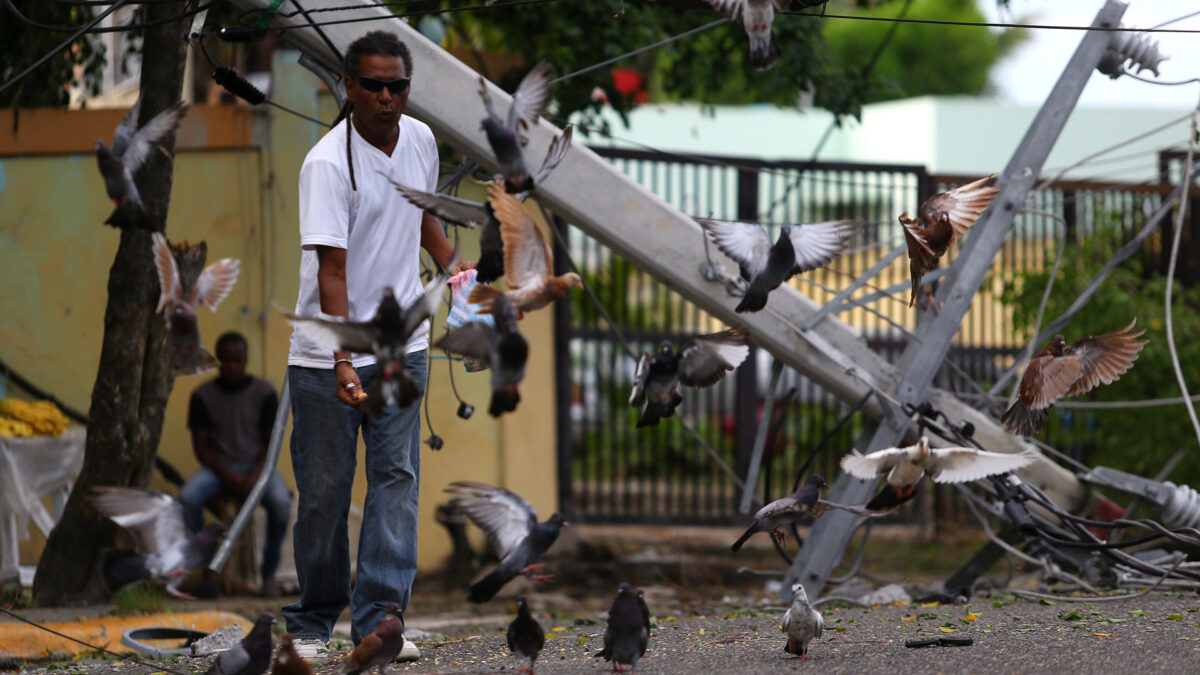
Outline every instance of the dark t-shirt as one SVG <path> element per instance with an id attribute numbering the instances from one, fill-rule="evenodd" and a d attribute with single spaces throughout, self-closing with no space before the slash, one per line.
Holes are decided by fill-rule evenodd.
<path id="1" fill-rule="evenodd" d="M 224 465 L 254 465 L 264 451 L 271 432 L 277 405 L 277 397 L 273 386 L 267 381 L 251 376 L 245 382 L 230 386 L 215 378 L 194 390 L 189 403 L 188 428 L 192 430 L 206 429 L 212 431 L 212 443 L 218 459 Z"/>

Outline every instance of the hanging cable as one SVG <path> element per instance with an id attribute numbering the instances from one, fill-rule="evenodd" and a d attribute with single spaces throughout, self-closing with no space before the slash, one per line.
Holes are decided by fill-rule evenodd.
<path id="1" fill-rule="evenodd" d="M 560 0 L 513 0 L 508 2 L 497 2 L 490 4 L 415 11 L 391 15 L 376 15 L 324 21 L 314 21 L 309 19 L 307 24 L 293 24 L 271 27 L 271 30 L 282 31 L 311 28 L 316 29 L 325 26 L 387 20 L 400 20 L 411 17 L 445 14 L 449 13 L 498 9 L 519 6 L 546 4 Z"/>
<path id="2" fill-rule="evenodd" d="M 727 22 L 728 19 L 723 18 L 718 20 L 633 50 L 620 55 L 586 67 L 551 80 L 548 84 L 552 85 L 595 70 L 621 61 L 634 56 L 711 29 Z"/>
<path id="3" fill-rule="evenodd" d="M 265 103 L 293 115 L 328 128 L 331 126 L 320 120 L 304 114 L 270 100 L 266 95 L 251 83 L 239 75 L 236 69 L 230 66 L 224 66 L 212 58 L 205 46 L 203 34 L 195 42 L 200 48 L 202 53 L 214 69 L 211 75 L 214 81 L 230 93 L 252 105 L 257 105 Z"/>
<path id="4" fill-rule="evenodd" d="M 1015 28 L 1045 30 L 1088 31 L 1121 33 L 1176 33 L 1187 34 L 1200 33 L 1200 29 L 1142 28 L 1135 28 L 1120 26 L 1095 26 L 1047 24 L 960 21 L 929 19 L 911 19 L 829 14 L 821 15 L 795 10 L 787 10 L 776 13 L 781 14 L 817 18 L 864 21 L 873 22 L 889 22 L 907 24 L 921 24 L 966 27 Z M 1173 23 L 1177 19 L 1166 23 Z"/>
<path id="5" fill-rule="evenodd" d="M 55 53 L 84 33 L 96 34 L 101 33 L 112 33 L 133 31 L 170 23 L 195 15 L 217 4 L 224 0 L 212 0 L 198 5 L 177 15 L 149 21 L 110 27 L 94 28 L 97 24 L 114 11 L 128 4 L 142 4 L 142 2 L 133 2 L 129 0 L 117 0 L 84 27 L 62 26 L 41 23 L 30 19 L 25 16 L 13 5 L 12 0 L 2 0 L 3 4 L 19 21 L 31 27 L 54 32 L 73 33 L 72 37 L 56 50 Z"/>
<path id="6" fill-rule="evenodd" d="M 89 31 L 106 17 L 129 2 L 129 0 L 116 0 L 113 5 L 97 15 L 91 22 L 78 29 L 69 37 L 52 50 L 38 59 L 30 66 L 0 86 L 0 92 L 4 91 L 36 69 L 50 59 L 68 47 L 78 38 Z M 11 4 L 11 0 L 2 0 L 15 14 L 19 15 Z"/>

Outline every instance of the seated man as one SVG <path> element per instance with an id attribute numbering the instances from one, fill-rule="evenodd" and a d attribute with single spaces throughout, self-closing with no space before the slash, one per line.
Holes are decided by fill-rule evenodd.
<path id="1" fill-rule="evenodd" d="M 228 494 L 244 501 L 258 479 L 265 461 L 277 404 L 277 394 L 269 382 L 246 374 L 247 342 L 239 332 L 227 332 L 217 339 L 215 353 L 219 366 L 219 377 L 198 387 L 189 401 L 188 426 L 192 433 L 194 453 L 202 466 L 182 487 L 179 497 L 183 505 L 188 527 L 197 532 L 204 524 L 203 507 L 222 495 Z M 275 597 L 279 592 L 275 576 L 290 515 L 290 495 L 281 475 L 274 472 L 260 501 L 268 515 L 268 531 L 263 558 L 261 594 Z"/>

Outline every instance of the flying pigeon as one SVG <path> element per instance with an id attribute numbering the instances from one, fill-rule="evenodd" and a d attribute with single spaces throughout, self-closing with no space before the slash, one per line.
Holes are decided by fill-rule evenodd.
<path id="1" fill-rule="evenodd" d="M 202 303 L 214 312 L 235 286 L 240 272 L 240 260 L 226 257 L 206 266 L 189 289 L 182 283 L 177 263 L 167 239 L 162 233 L 152 232 L 152 253 L 161 290 L 156 312 L 163 312 L 168 324 L 168 341 L 172 351 L 174 375 L 192 375 L 204 373 L 217 367 L 217 360 L 202 346 L 197 317 L 197 307 Z"/>
<path id="2" fill-rule="evenodd" d="M 1019 453 L 996 453 L 965 447 L 929 448 L 928 437 L 922 436 L 916 444 L 904 447 L 887 448 L 864 455 L 855 450 L 843 457 L 841 464 L 842 469 L 856 478 L 869 480 L 887 474 L 886 483 L 882 491 L 867 504 L 867 508 L 872 510 L 893 509 L 914 497 L 916 486 L 925 474 L 936 483 L 954 483 L 975 481 L 991 475 L 1017 470 L 1033 462 L 1037 455 L 1031 451 Z"/>
<path id="3" fill-rule="evenodd" d="M 377 361 L 376 374 L 367 393 L 366 412 L 373 417 L 379 416 L 385 406 L 394 404 L 401 408 L 407 407 L 422 395 L 421 385 L 415 382 L 404 367 L 408 339 L 421 324 L 436 312 L 438 302 L 444 292 L 448 275 L 442 274 L 431 281 L 420 296 L 409 307 L 401 308 L 391 288 L 385 288 L 375 316 L 370 321 L 362 322 L 299 316 L 284 312 L 295 328 L 319 345 L 332 351 L 345 351 L 375 354 Z M 452 262 L 446 269 L 454 268 Z"/>
<path id="4" fill-rule="evenodd" d="M 744 361 L 749 352 L 746 332 L 735 329 L 712 334 L 695 336 L 682 343 L 677 351 L 670 341 L 663 341 L 657 354 L 653 356 L 643 354 L 638 363 L 633 388 L 629 401 L 631 406 L 641 406 L 642 410 L 637 427 L 656 426 L 661 418 L 674 416 L 675 409 L 683 400 L 678 391 L 680 383 L 693 387 L 708 387 L 716 384 Z"/>
<path id="5" fill-rule="evenodd" d="M 489 185 L 489 201 L 496 218 L 500 221 L 504 249 L 506 278 L 509 290 L 505 295 L 518 309 L 525 313 L 541 308 L 562 297 L 572 288 L 582 286 L 582 278 L 576 273 L 567 273 L 557 277 L 552 274 L 553 267 L 552 254 L 533 220 L 517 198 L 501 189 L 498 183 Z M 480 313 L 491 312 L 491 300 L 484 286 L 478 285 L 468 298 L 469 302 L 480 305 Z"/>
<path id="6" fill-rule="evenodd" d="M 131 583 L 148 578 L 164 583 L 171 596 L 186 599 L 194 599 L 189 595 L 178 590 L 178 586 L 192 569 L 207 566 L 217 548 L 225 529 L 220 523 L 210 522 L 193 535 L 186 526 L 182 504 L 166 493 L 116 486 L 98 486 L 91 489 L 90 501 L 95 509 L 129 532 L 134 539 L 140 554 L 124 551 L 111 554 L 105 558 L 102 571 L 107 587 L 114 592 Z"/>
<path id="7" fill-rule="evenodd" d="M 1120 331 L 1081 339 L 1067 345 L 1062 335 L 1055 335 L 1046 347 L 1033 356 L 1022 377 L 1017 400 L 1003 413 L 1002 422 L 1011 431 L 1027 436 L 1035 435 L 1044 424 L 1054 403 L 1060 398 L 1076 396 L 1090 391 L 1100 385 L 1114 382 L 1131 367 L 1148 340 L 1138 340 L 1145 330 L 1133 331 L 1136 318 Z"/>
<path id="8" fill-rule="evenodd" d="M 790 0 L 706 0 L 716 10 L 724 14 L 732 22 L 741 21 L 749 38 L 751 64 L 757 71 L 766 71 L 773 67 L 780 54 L 772 32 L 772 23 L 776 12 L 786 10 L 790 4 Z"/>
<path id="9" fill-rule="evenodd" d="M 177 128 L 188 106 L 184 103 L 179 102 L 157 114 L 141 128 L 137 128 L 140 100 L 128 112 L 115 130 L 111 149 L 106 146 L 102 140 L 95 140 L 95 152 L 108 197 L 114 201 L 118 208 L 133 207 L 138 214 L 144 214 L 145 208 L 133 178 L 137 171 L 148 158 L 153 147 L 163 148 L 157 145 L 162 139 Z"/>
<path id="10" fill-rule="evenodd" d="M 781 624 L 782 632 L 788 637 L 785 649 L 788 653 L 797 655 L 799 659 L 807 659 L 808 646 L 811 641 L 820 637 L 823 629 L 823 617 L 809 602 L 803 584 L 797 583 L 792 586 L 793 596 L 792 604 L 782 617 Z"/>
<path id="11" fill-rule="evenodd" d="M 392 602 L 386 606 L 384 617 L 375 631 L 363 638 L 356 648 L 343 659 L 341 673 L 356 675 L 375 668 L 380 675 L 386 675 L 386 665 L 398 656 L 404 645 L 403 624 L 399 614 L 400 610 L 397 603 Z"/>
<path id="12" fill-rule="evenodd" d="M 820 498 L 820 490 L 829 486 L 820 475 L 811 475 L 800 488 L 791 494 L 774 501 L 760 509 L 754 516 L 754 521 L 730 548 L 735 553 L 757 532 L 770 532 L 773 538 L 782 543 L 784 537 L 783 526 L 799 520 L 805 516 L 818 517 L 830 509 L 841 509 L 862 517 L 880 517 L 889 513 L 868 510 L 861 507 L 831 502 Z"/>
<path id="13" fill-rule="evenodd" d="M 937 267 L 941 257 L 952 243 L 965 234 L 990 205 L 999 191 L 998 187 L 983 187 L 995 177 L 991 175 L 924 200 L 919 209 L 919 219 L 910 219 L 906 211 L 898 218 L 904 229 L 910 263 L 910 271 L 912 278 L 912 292 L 910 300 L 910 307 L 914 305 L 918 296 L 922 277 Z"/>
<path id="14" fill-rule="evenodd" d="M 757 223 L 696 219 L 721 251 L 739 265 L 741 276 L 750 284 L 735 312 L 758 311 L 765 307 L 768 293 L 797 274 L 817 269 L 838 258 L 847 247 L 849 239 L 861 229 L 861 221 L 849 220 L 830 221 L 812 224 L 783 225 L 776 243 L 772 245 L 766 229 Z"/>
<path id="15" fill-rule="evenodd" d="M 534 670 L 534 664 L 545 643 L 545 635 L 544 630 L 537 620 L 531 615 L 527 605 L 526 599 L 523 595 L 517 599 L 518 614 L 508 626 L 506 634 L 508 647 L 519 660 L 529 659 L 528 669 L 522 662 L 519 672 L 532 674 Z"/>
<path id="16" fill-rule="evenodd" d="M 491 297 L 494 325 L 479 321 L 469 322 L 449 332 L 437 340 L 433 345 L 449 352 L 475 359 L 492 368 L 492 396 L 488 412 L 493 417 L 515 410 L 520 398 L 518 386 L 525 374 L 525 367 L 529 352 L 528 342 L 517 330 L 518 315 L 516 309 L 503 294 L 484 286 L 486 290 L 485 295 Z"/>
<path id="17" fill-rule="evenodd" d="M 613 662 L 613 672 L 622 670 L 621 665 L 629 663 L 632 672 L 636 672 L 638 660 L 643 656 L 647 648 L 649 637 L 649 631 L 632 588 L 628 583 L 622 582 L 609 612 L 608 622 L 604 638 L 604 648 L 592 656 Z"/>
<path id="18" fill-rule="evenodd" d="M 275 623 L 275 617 L 268 612 L 259 616 L 249 634 L 237 645 L 221 653 L 217 656 L 205 675 L 260 675 L 265 673 L 271 661 L 272 650 L 271 625 Z"/>
<path id="19" fill-rule="evenodd" d="M 553 577 L 547 574 L 538 574 L 544 567 L 540 562 L 543 555 L 558 538 L 561 528 L 567 524 L 562 514 L 554 513 L 546 522 L 538 523 L 536 510 L 523 498 L 506 489 L 468 481 L 456 481 L 446 488 L 445 492 L 464 497 L 458 501 L 459 507 L 477 527 L 483 530 L 500 559 L 498 566 L 469 588 L 468 601 L 478 604 L 488 601 L 509 581 L 519 575 L 524 574 L 533 581 L 550 581 Z"/>
<path id="20" fill-rule="evenodd" d="M 522 80 L 513 96 L 507 118 L 503 120 L 496 114 L 487 91 L 487 81 L 481 76 L 479 80 L 479 92 L 488 113 L 480 125 L 495 154 L 508 191 L 514 193 L 526 192 L 534 188 L 538 181 L 546 177 L 540 173 L 537 177 L 530 176 L 519 135 L 521 128 L 527 128 L 536 124 L 547 101 L 550 81 L 549 75 L 550 67 L 547 63 L 541 62 L 533 67 Z"/>
<path id="21" fill-rule="evenodd" d="M 284 633 L 281 638 L 281 643 L 276 652 L 271 671 L 272 675 L 313 675 L 312 667 L 295 651 L 290 633 Z"/>

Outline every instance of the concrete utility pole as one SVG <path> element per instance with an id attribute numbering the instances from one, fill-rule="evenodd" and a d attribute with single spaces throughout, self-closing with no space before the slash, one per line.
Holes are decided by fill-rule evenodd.
<path id="1" fill-rule="evenodd" d="M 900 403 L 918 405 L 929 398 L 927 392 L 974 297 L 1013 226 L 1014 221 L 1089 78 L 1110 43 L 1111 32 L 1088 31 L 997 182 L 1001 189 L 992 207 L 971 230 L 935 298 L 940 306 L 937 316 L 922 325 L 919 340 L 912 341 L 900 358 L 898 369 L 904 374 L 891 393 Z M 800 580 L 810 597 L 818 596 L 833 569 L 840 561 L 853 532 L 856 516 L 837 510 L 817 520 L 802 550 L 794 560 L 781 590 L 781 599 L 790 600 L 792 584 Z M 912 426 L 901 410 L 886 413 L 859 449 L 865 452 L 895 446 Z M 861 481 L 843 474 L 834 485 L 830 500 L 850 504 L 863 503 L 871 497 L 878 481 Z M 1094 27 L 1117 27 L 1127 5 L 1113 0 L 1108 0 L 1090 25 Z"/>

